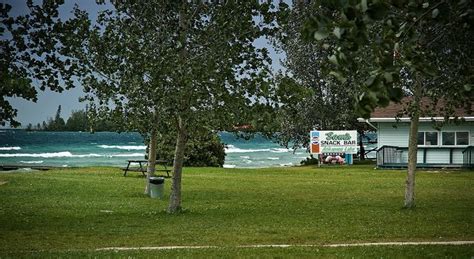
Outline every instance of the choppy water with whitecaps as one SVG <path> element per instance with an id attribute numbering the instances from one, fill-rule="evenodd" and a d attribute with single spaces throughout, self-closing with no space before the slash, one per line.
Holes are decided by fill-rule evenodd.
<path id="1" fill-rule="evenodd" d="M 69 167 L 98 166 L 107 166 L 122 167 L 126 165 L 126 160 L 133 159 L 144 159 L 145 147 L 142 136 L 137 133 L 98 132 L 93 134 L 86 132 L 40 132 L 20 130 L 0 130 L 0 164 L 18 164 Z M 250 140 L 239 139 L 231 133 L 221 131 L 220 135 L 222 142 L 226 144 L 226 158 L 224 167 L 231 168 L 251 168 L 299 165 L 308 155 L 304 149 L 294 152 L 258 135 Z"/>

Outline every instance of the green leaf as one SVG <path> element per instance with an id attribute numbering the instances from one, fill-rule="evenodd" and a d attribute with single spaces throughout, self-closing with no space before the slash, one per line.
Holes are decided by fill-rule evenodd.
<path id="1" fill-rule="evenodd" d="M 438 10 L 437 8 L 433 10 L 432 13 L 432 18 L 435 19 L 439 14 L 439 8 Z"/>
<path id="2" fill-rule="evenodd" d="M 319 30 L 314 33 L 314 38 L 319 41 L 326 39 L 329 35 L 326 31 Z"/>
<path id="3" fill-rule="evenodd" d="M 343 53 L 345 52 L 340 52 L 338 56 L 338 61 L 342 62 L 340 63 L 345 63 L 347 59 L 345 54 Z"/>
<path id="4" fill-rule="evenodd" d="M 339 65 L 339 63 L 337 59 L 336 55 L 332 55 L 328 57 L 328 60 L 332 63 L 336 65 Z"/>
<path id="5" fill-rule="evenodd" d="M 384 75 L 385 80 L 387 83 L 391 83 L 393 82 L 393 78 L 392 73 L 388 72 L 385 72 Z"/>
<path id="6" fill-rule="evenodd" d="M 333 31 L 333 34 L 339 39 L 340 39 L 344 31 L 344 29 L 342 29 L 339 27 L 335 27 Z"/>
<path id="7" fill-rule="evenodd" d="M 380 20 L 384 18 L 388 12 L 388 6 L 382 2 L 377 2 L 373 4 L 372 4 L 367 11 L 368 17 L 374 20 Z"/>
<path id="8" fill-rule="evenodd" d="M 406 23 L 402 23 L 402 24 L 399 29 L 399 32 L 395 34 L 397 35 L 395 35 L 398 39 L 404 32 L 406 27 Z"/>
<path id="9" fill-rule="evenodd" d="M 377 77 L 377 75 L 372 75 L 365 81 L 365 85 L 370 87 L 374 82 Z"/>
<path id="10" fill-rule="evenodd" d="M 333 71 L 332 70 L 329 74 L 333 76 L 339 81 L 342 83 L 344 83 L 348 80 L 346 78 L 342 76 L 339 72 Z"/>
<path id="11" fill-rule="evenodd" d="M 464 87 L 465 90 L 469 92 L 470 91 L 472 90 L 473 84 L 465 84 Z"/>
<path id="12" fill-rule="evenodd" d="M 346 18 L 350 21 L 354 20 L 356 17 L 357 12 L 356 12 L 355 8 L 349 7 L 345 9 L 343 14 L 344 14 Z"/>
<path id="13" fill-rule="evenodd" d="M 365 12 L 369 9 L 368 8 L 367 0 L 361 0 L 361 8 L 362 12 L 366 13 Z"/>
<path id="14" fill-rule="evenodd" d="M 382 107 L 384 107 L 388 106 L 388 105 L 390 101 L 386 96 L 379 96 L 378 99 L 378 105 Z"/>
<path id="15" fill-rule="evenodd" d="M 388 90 L 388 96 L 390 99 L 391 100 L 396 102 L 401 100 L 403 97 L 403 90 L 401 88 L 395 87 L 389 87 Z"/>
<path id="16" fill-rule="evenodd" d="M 429 4 L 430 3 L 426 2 L 422 4 L 422 8 L 423 8 L 425 9 L 429 7 Z"/>

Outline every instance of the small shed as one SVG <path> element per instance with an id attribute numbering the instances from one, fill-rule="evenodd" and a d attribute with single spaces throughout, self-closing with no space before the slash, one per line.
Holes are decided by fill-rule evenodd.
<path id="1" fill-rule="evenodd" d="M 420 117 L 418 132 L 418 142 L 417 167 L 461 167 L 474 168 L 474 116 L 471 111 L 470 115 L 465 109 L 456 109 L 455 116 L 463 119 L 456 122 L 439 123 L 445 121 L 443 117 L 435 117 L 441 113 L 435 113 L 435 116 L 425 117 Z M 377 138 L 378 142 L 377 153 L 377 167 L 384 168 L 402 168 L 407 167 L 408 157 L 408 144 L 410 123 L 411 119 L 405 116 L 398 116 L 404 107 L 403 103 L 410 100 L 406 98 L 400 103 L 390 103 L 386 108 L 377 108 L 371 115 L 371 119 L 367 120 L 361 119 L 358 120 L 370 124 L 377 132 Z M 430 101 L 425 97 L 422 101 L 422 108 Z M 438 102 L 437 109 L 442 110 L 443 106 L 442 102 Z"/>

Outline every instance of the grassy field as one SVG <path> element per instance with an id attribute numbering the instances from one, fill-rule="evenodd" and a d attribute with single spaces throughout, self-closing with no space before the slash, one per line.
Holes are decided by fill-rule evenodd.
<path id="1" fill-rule="evenodd" d="M 360 166 L 315 168 L 311 167 L 252 169 L 185 168 L 183 179 L 183 205 L 186 211 L 178 216 L 165 214 L 170 183 L 167 178 L 165 200 L 150 199 L 143 195 L 144 179 L 133 173 L 124 178 L 118 168 L 57 169 L 46 172 L 24 173 L 0 173 L 0 257 L 129 256 L 136 257 L 159 256 L 186 256 L 193 257 L 222 256 L 259 256 L 398 257 L 474 257 L 474 245 L 452 246 L 363 247 L 339 248 L 315 247 L 271 248 L 237 248 L 242 245 L 267 244 L 304 244 L 311 245 L 395 241 L 433 241 L 474 240 L 474 173 L 465 171 L 418 172 L 417 177 L 417 208 L 413 210 L 402 210 L 405 172 L 394 170 L 375 170 L 369 165 Z M 112 247 L 187 246 L 220 246 L 216 249 L 148 251 L 94 251 L 99 248 Z"/>

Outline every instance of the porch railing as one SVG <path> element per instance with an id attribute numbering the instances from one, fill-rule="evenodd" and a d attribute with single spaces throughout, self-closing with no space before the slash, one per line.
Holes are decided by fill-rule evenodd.
<path id="1" fill-rule="evenodd" d="M 417 161 L 417 165 L 421 167 L 461 167 L 474 168 L 474 146 L 469 146 L 463 150 L 462 153 L 463 158 L 462 163 L 456 163 L 454 155 L 455 151 L 461 149 L 458 147 L 418 147 L 418 151 L 421 152 L 421 159 Z M 408 147 L 404 147 L 384 145 L 377 150 L 377 167 L 407 167 L 406 155 L 402 156 L 403 153 L 408 151 Z M 429 158 L 429 154 L 428 150 L 432 149 L 441 150 L 450 150 L 447 154 L 449 157 L 449 161 L 442 163 L 438 163 L 428 162 Z"/>
<path id="2" fill-rule="evenodd" d="M 377 150 L 377 166 L 382 166 L 388 164 L 400 164 L 401 162 L 400 156 L 401 154 L 401 150 L 396 146 L 391 146 L 385 145 L 383 146 Z"/>
<path id="3" fill-rule="evenodd" d="M 467 148 L 462 151 L 463 155 L 463 165 L 466 167 L 473 168 L 474 166 L 474 146 L 468 146 Z"/>

